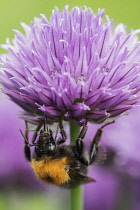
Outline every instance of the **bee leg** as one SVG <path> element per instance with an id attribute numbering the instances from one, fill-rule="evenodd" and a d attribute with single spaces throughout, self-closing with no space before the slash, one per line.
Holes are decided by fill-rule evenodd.
<path id="1" fill-rule="evenodd" d="M 28 161 L 31 161 L 31 154 L 30 147 L 29 146 L 25 144 L 24 147 L 24 152 L 25 156 Z"/>
<path id="2" fill-rule="evenodd" d="M 84 144 L 83 140 L 86 134 L 87 130 L 88 126 L 87 128 L 87 122 L 83 127 L 81 131 L 77 140 L 76 139 L 76 144 L 77 156 L 78 160 L 82 163 L 87 166 L 88 164 L 89 166 L 89 163 L 87 159 L 85 158 L 83 154 L 84 150 Z"/>
<path id="3" fill-rule="evenodd" d="M 24 139 L 24 152 L 25 156 L 28 161 L 31 161 L 31 154 L 28 140 L 28 125 L 27 121 L 25 121 L 25 125 L 26 127 L 25 132 L 25 136 L 21 130 L 20 131 Z"/>
<path id="4" fill-rule="evenodd" d="M 42 122 L 38 125 L 32 139 L 32 144 L 29 143 L 28 138 L 28 131 L 29 133 L 28 124 L 26 120 L 25 123 L 25 127 L 26 125 L 25 133 L 24 135 L 22 131 L 20 128 L 20 133 L 21 133 L 24 139 L 24 152 L 25 156 L 28 161 L 31 161 L 31 154 L 30 147 L 33 146 L 37 146 L 37 143 L 34 143 L 35 139 L 36 141 L 37 133 L 40 129 L 42 125 Z"/>
<path id="5" fill-rule="evenodd" d="M 116 121 L 111 121 L 113 122 L 110 122 L 104 125 L 100 128 L 98 129 L 94 137 L 90 147 L 89 158 L 89 165 L 93 163 L 94 162 L 96 157 L 98 153 L 99 144 L 102 134 L 103 128 L 108 125 L 113 123 Z"/>
<path id="6" fill-rule="evenodd" d="M 96 157 L 98 152 L 99 142 L 101 138 L 102 132 L 102 128 L 98 129 L 94 137 L 90 147 L 89 158 L 89 164 L 92 164 L 94 161 Z"/>
<path id="7" fill-rule="evenodd" d="M 33 145 L 37 137 L 39 131 L 43 124 L 42 122 L 40 122 L 37 127 L 33 135 L 32 139 L 32 143 Z M 45 124 L 46 123 L 44 123 L 44 124 Z M 45 128 L 45 125 L 44 126 Z M 41 132 L 42 132 L 42 131 L 41 130 Z"/>
<path id="8" fill-rule="evenodd" d="M 67 138 L 66 131 L 65 133 L 64 127 L 61 119 L 59 122 L 60 133 L 62 138 L 63 139 L 58 140 L 57 142 L 59 145 L 65 142 Z"/>

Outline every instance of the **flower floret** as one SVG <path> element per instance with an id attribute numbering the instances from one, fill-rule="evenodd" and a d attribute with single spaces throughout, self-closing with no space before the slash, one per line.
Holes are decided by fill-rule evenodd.
<path id="1" fill-rule="evenodd" d="M 101 123 L 108 118 L 115 117 L 132 108 L 139 101 L 140 79 L 140 43 L 137 35 L 140 31 L 140 29 L 127 34 L 125 26 L 122 23 L 115 27 L 113 25 L 113 21 L 106 17 L 106 23 L 103 22 L 104 10 L 100 10 L 95 15 L 90 8 L 83 8 L 75 7 L 69 12 L 66 6 L 61 12 L 56 7 L 51 16 L 50 21 L 43 15 L 39 18 L 35 18 L 29 26 L 24 23 L 21 24 L 25 31 L 25 34 L 15 30 L 15 37 L 13 43 L 8 40 L 6 45 L 2 46 L 9 52 L 1 57 L 1 64 L 2 68 L 1 75 L 1 82 L 4 87 L 4 93 L 6 94 L 26 112 L 21 115 L 22 118 L 33 122 L 39 119 L 46 117 L 52 122 L 58 121 L 63 116 L 64 120 L 68 120 L 75 119 L 76 122 L 81 125 L 87 120 L 97 123 Z"/>

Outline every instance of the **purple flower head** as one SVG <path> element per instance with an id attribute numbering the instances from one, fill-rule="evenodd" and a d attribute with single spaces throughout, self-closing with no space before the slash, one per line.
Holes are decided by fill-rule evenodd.
<path id="1" fill-rule="evenodd" d="M 64 120 L 68 120 L 74 119 L 79 125 L 83 125 L 86 119 L 96 123 L 100 123 L 104 121 L 108 118 L 115 117 L 130 109 L 138 101 L 140 86 L 140 44 L 137 37 L 138 30 L 127 34 L 124 24 L 120 24 L 114 28 L 113 23 L 107 15 L 105 24 L 102 19 L 104 15 L 104 10 L 100 10 L 95 15 L 92 10 L 86 7 L 83 9 L 75 7 L 69 12 L 66 6 L 61 13 L 56 7 L 50 18 L 50 22 L 43 14 L 40 18 L 34 18 L 29 27 L 24 23 L 21 24 L 25 31 L 25 35 L 15 29 L 15 38 L 12 44 L 8 41 L 3 47 L 9 52 L 1 58 L 2 71 L 1 76 L 1 81 L 5 89 L 3 90 L 11 99 L 25 110 L 21 117 L 31 122 L 41 120 L 45 115 L 50 123 L 58 120 L 63 114 Z"/>

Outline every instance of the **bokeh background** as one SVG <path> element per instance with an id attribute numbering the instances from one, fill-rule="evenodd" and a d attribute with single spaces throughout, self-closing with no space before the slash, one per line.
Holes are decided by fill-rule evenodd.
<path id="1" fill-rule="evenodd" d="M 140 122 L 140 107 L 133 109 L 128 116 L 124 116 L 115 123 L 106 128 L 103 134 L 102 143 L 103 147 L 106 149 L 107 157 L 106 161 L 99 165 L 95 165 L 91 167 L 89 174 L 90 175 L 97 180 L 95 184 L 89 184 L 85 186 L 84 200 L 85 202 L 85 210 L 139 210 L 140 208 Z M 32 172 L 29 165 L 24 158 L 23 153 L 23 140 L 19 132 L 19 128 L 24 130 L 24 123 L 17 116 L 20 110 L 20 108 L 14 104 L 1 94 L 0 97 L 0 210 L 28 210 L 32 209 L 37 210 L 60 210 L 69 210 L 69 191 L 59 189 L 53 186 L 49 186 L 37 181 Z M 0 0 L 0 43 L 3 44 L 8 36 L 11 40 L 14 36 L 12 29 L 22 30 L 20 22 L 30 23 L 35 15 L 37 18 L 42 13 L 49 17 L 54 6 L 59 7 L 61 11 L 65 5 L 69 5 L 70 9 L 75 5 L 80 6 L 85 5 L 92 8 L 95 13 L 97 12 L 98 8 L 105 8 L 107 15 L 114 20 L 115 24 L 117 24 L 121 22 L 127 25 L 128 31 L 132 28 L 136 29 L 140 28 L 140 0 L 119 0 L 115 1 L 111 0 L 81 0 L 75 1 L 71 0 L 67 1 L 41 0 Z M 90 141 L 98 127 L 91 125 L 85 140 Z"/>

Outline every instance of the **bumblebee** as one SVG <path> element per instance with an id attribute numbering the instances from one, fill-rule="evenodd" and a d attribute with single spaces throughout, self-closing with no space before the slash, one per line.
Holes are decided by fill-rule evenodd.
<path id="1" fill-rule="evenodd" d="M 44 122 L 44 126 L 43 130 L 39 131 L 43 125 L 42 121 L 39 125 L 38 125 L 33 135 L 32 140 L 32 144 L 29 143 L 28 138 L 28 124 L 29 123 L 25 122 L 26 126 L 25 134 L 20 130 L 21 133 L 24 139 L 24 151 L 26 159 L 31 162 L 31 166 L 36 176 L 40 179 L 48 183 L 54 184 L 58 186 L 68 188 L 75 187 L 78 185 L 90 182 L 96 182 L 93 178 L 87 176 L 88 166 L 95 162 L 98 152 L 99 146 L 99 142 L 101 138 L 102 130 L 107 124 L 103 125 L 102 127 L 98 129 L 91 143 L 88 155 L 86 153 L 83 140 L 86 134 L 87 130 L 87 123 L 85 123 L 81 130 L 79 135 L 75 143 L 68 145 L 62 145 L 66 140 L 67 136 L 63 126 L 62 121 L 58 123 L 60 131 L 61 139 L 57 140 L 53 137 L 53 133 L 51 129 L 46 128 L 46 122 Z M 34 146 L 34 152 L 32 156 L 31 155 L 30 147 Z"/>

